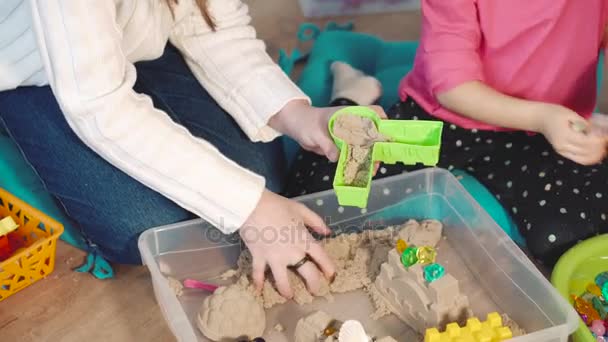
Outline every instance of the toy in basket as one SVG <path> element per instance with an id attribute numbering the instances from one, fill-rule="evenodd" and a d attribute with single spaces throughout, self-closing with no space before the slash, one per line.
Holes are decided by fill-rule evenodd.
<path id="1" fill-rule="evenodd" d="M 443 125 L 442 121 L 404 120 L 381 120 L 373 110 L 367 107 L 353 106 L 339 110 L 329 120 L 329 131 L 334 141 L 340 150 L 340 154 L 333 182 L 333 187 L 336 193 L 340 205 L 364 208 L 367 206 L 375 160 L 390 164 L 401 162 L 408 165 L 419 163 L 432 167 L 438 163 Z"/>
<path id="2" fill-rule="evenodd" d="M 0 188 L 0 219 L 10 227 L 10 233 L 4 234 L 7 250 L 10 250 L 12 255 L 0 263 L 0 301 L 41 279 L 47 276 L 53 271 L 55 263 L 56 243 L 64 229 L 61 224 Z"/>
<path id="3" fill-rule="evenodd" d="M 13 252 L 9 238 L 9 234 L 18 228 L 18 226 L 12 218 L 9 216 L 4 218 L 0 219 L 0 261 L 4 261 L 4 260 L 8 259 Z"/>

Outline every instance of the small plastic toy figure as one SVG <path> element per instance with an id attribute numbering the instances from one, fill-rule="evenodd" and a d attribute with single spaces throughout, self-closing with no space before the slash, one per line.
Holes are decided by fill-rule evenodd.
<path id="1" fill-rule="evenodd" d="M 602 296 L 602 291 L 600 287 L 594 283 L 590 283 L 586 288 L 587 292 L 588 292 L 598 297 Z"/>
<path id="2" fill-rule="evenodd" d="M 436 250 L 432 247 L 426 246 L 422 247 L 419 247 L 417 251 L 418 264 L 419 263 L 425 265 L 431 264 L 435 262 L 437 254 Z"/>
<path id="3" fill-rule="evenodd" d="M 424 276 L 426 281 L 430 283 L 435 281 L 439 279 L 445 275 L 445 270 L 443 266 L 437 263 L 432 263 L 434 264 L 429 265 L 424 268 Z"/>
<path id="4" fill-rule="evenodd" d="M 592 322 L 590 329 L 596 336 L 604 336 L 606 333 L 606 329 L 604 325 L 604 322 L 600 320 L 596 320 Z"/>
<path id="5" fill-rule="evenodd" d="M 326 337 L 330 337 L 333 336 L 339 332 L 343 322 L 336 320 L 332 320 L 324 330 L 322 335 Z"/>
<path id="6" fill-rule="evenodd" d="M 408 245 L 404 240 L 400 239 L 399 239 L 396 244 L 396 249 L 399 255 L 403 254 L 403 252 L 407 249 Z"/>
<path id="7" fill-rule="evenodd" d="M 402 264 L 406 267 L 410 267 L 418 262 L 417 253 L 417 248 L 415 247 L 409 247 L 405 249 L 405 250 L 401 255 L 401 260 Z"/>
<path id="8" fill-rule="evenodd" d="M 608 272 L 605 272 L 598 274 L 595 279 L 595 282 L 598 287 L 602 288 L 604 285 L 604 284 L 608 283 Z"/>
<path id="9" fill-rule="evenodd" d="M 586 315 L 587 319 L 587 322 L 592 322 L 596 320 L 600 320 L 601 319 L 598 312 L 596 311 L 590 303 L 586 301 L 582 298 L 575 295 L 572 295 L 571 297 L 573 301 L 575 310 L 581 315 Z"/>
<path id="10" fill-rule="evenodd" d="M 8 237 L 8 234 L 12 232 L 18 228 L 18 226 L 14 220 L 9 216 L 8 216 L 0 220 L 0 262 L 7 259 L 14 253 L 13 249 L 10 245 Z"/>

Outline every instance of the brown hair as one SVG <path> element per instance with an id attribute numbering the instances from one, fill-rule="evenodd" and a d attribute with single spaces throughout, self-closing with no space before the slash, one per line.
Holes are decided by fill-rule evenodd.
<path id="1" fill-rule="evenodd" d="M 214 30 L 215 30 L 216 26 L 214 21 L 212 17 L 209 12 L 208 7 L 207 0 L 195 0 L 204 19 L 207 24 Z M 173 7 L 178 4 L 179 0 L 166 0 L 169 6 L 173 11 Z"/>

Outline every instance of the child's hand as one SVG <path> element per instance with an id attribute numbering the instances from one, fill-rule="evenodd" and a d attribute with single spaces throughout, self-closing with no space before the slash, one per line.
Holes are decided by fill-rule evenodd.
<path id="1" fill-rule="evenodd" d="M 584 165 L 591 165 L 599 163 L 604 159 L 606 152 L 606 145 L 607 141 L 605 137 L 594 134 L 589 134 L 589 123 L 583 118 L 573 111 L 563 106 L 550 104 L 543 104 L 539 113 L 540 117 L 539 131 L 543 134 L 552 145 L 557 153 L 577 163 Z"/>
<path id="2" fill-rule="evenodd" d="M 333 162 L 338 161 L 339 153 L 328 131 L 328 123 L 331 116 L 336 112 L 345 107 L 332 107 L 318 108 L 310 106 L 306 101 L 292 101 L 285 106 L 281 112 L 271 118 L 269 125 L 275 129 L 291 137 L 299 143 L 303 149 L 325 156 Z M 388 117 L 380 106 L 370 106 L 370 108 L 377 112 L 378 116 L 384 119 Z"/>
<path id="3" fill-rule="evenodd" d="M 594 134 L 606 137 L 608 138 L 608 115 L 597 113 L 595 113 L 590 120 L 591 126 L 591 132 Z"/>
<path id="4" fill-rule="evenodd" d="M 239 232 L 243 240 L 248 247 L 252 255 L 252 277 L 257 290 L 261 291 L 265 277 L 265 272 L 267 265 L 272 272 L 276 286 L 281 295 L 287 298 L 293 298 L 293 292 L 288 277 L 288 267 L 295 265 L 307 256 L 311 259 L 295 269 L 305 281 L 310 292 L 314 294 L 319 290 L 321 284 L 320 279 L 320 271 L 331 281 L 335 274 L 335 266 L 324 250 L 312 236 L 307 229 L 311 229 L 320 234 L 326 235 L 331 232 L 322 219 L 304 205 L 265 190 L 257 206 Z"/>

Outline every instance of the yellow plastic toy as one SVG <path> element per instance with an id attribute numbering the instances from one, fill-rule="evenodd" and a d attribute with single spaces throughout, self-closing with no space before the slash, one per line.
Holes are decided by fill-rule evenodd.
<path id="1" fill-rule="evenodd" d="M 14 227 L 13 221 L 19 228 L 11 231 L 11 237 L 18 243 L 10 247 L 15 250 L 8 259 L 0 262 L 0 302 L 15 293 L 50 274 L 54 270 L 55 262 L 56 242 L 64 229 L 62 225 L 4 190 L 0 188 L 0 218 L 6 219 L 1 226 Z"/>
<path id="2" fill-rule="evenodd" d="M 18 228 L 18 224 L 14 221 L 12 217 L 8 216 L 7 217 L 0 219 L 0 236 L 4 236 L 10 233 Z"/>
<path id="3" fill-rule="evenodd" d="M 512 338 L 512 334 L 511 330 L 503 325 L 501 316 L 498 313 L 495 312 L 488 314 L 486 322 L 481 322 L 476 318 L 469 318 L 465 327 L 461 327 L 456 323 L 451 323 L 446 326 L 446 331 L 441 333 L 435 328 L 427 329 L 425 336 L 424 342 L 496 342 L 506 340 Z"/>

